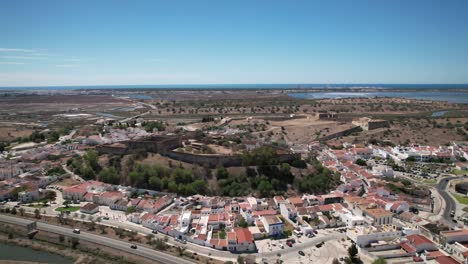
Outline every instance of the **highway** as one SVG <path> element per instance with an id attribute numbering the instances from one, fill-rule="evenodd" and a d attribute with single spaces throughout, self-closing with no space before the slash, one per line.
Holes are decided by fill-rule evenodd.
<path id="1" fill-rule="evenodd" d="M 456 204 L 452 197 L 448 194 L 446 190 L 447 186 L 451 180 L 455 179 L 459 179 L 461 177 L 448 177 L 450 178 L 445 178 L 440 181 L 436 186 L 436 188 L 439 193 L 444 200 L 445 202 L 445 207 L 442 216 L 445 221 L 451 225 L 453 225 L 452 218 L 450 215 L 451 212 L 456 210 Z"/>
<path id="2" fill-rule="evenodd" d="M 60 234 L 70 237 L 75 237 L 82 241 L 86 241 L 123 251 L 155 261 L 158 263 L 179 264 L 188 264 L 195 263 L 190 261 L 145 247 L 139 245 L 137 249 L 130 248 L 131 244 L 126 242 L 89 233 L 83 231 L 79 234 L 72 233 L 73 229 L 39 222 L 37 222 L 37 229 L 40 230 L 53 233 Z M 0 215 L 0 222 L 24 225 L 30 222 L 30 220 L 14 217 L 4 215 Z"/>

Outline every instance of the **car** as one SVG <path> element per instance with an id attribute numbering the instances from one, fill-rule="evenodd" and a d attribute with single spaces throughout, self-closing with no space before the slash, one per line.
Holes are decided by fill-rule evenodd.
<path id="1" fill-rule="evenodd" d="M 159 233 L 155 230 L 152 230 L 153 235 L 154 234 L 155 234 Z"/>
<path id="2" fill-rule="evenodd" d="M 455 215 L 455 211 L 452 210 L 450 214 L 450 217 L 454 217 Z"/>
<path id="3" fill-rule="evenodd" d="M 316 234 L 318 234 L 318 231 L 316 230 L 312 231 Z"/>
<path id="4" fill-rule="evenodd" d="M 78 234 L 80 234 L 80 229 L 75 229 L 74 228 L 73 233 Z"/>
<path id="5" fill-rule="evenodd" d="M 456 224 L 458 223 L 458 221 L 454 219 L 452 219 L 452 222 Z"/>
<path id="6" fill-rule="evenodd" d="M 188 242 L 185 240 L 186 239 L 182 240 L 181 241 L 182 244 L 186 244 Z"/>
<path id="7" fill-rule="evenodd" d="M 293 243 L 289 241 L 285 243 L 287 244 L 286 245 L 290 247 L 294 246 L 293 245 Z"/>
<path id="8" fill-rule="evenodd" d="M 302 251 L 298 251 L 298 254 L 302 256 L 305 256 L 305 253 Z"/>
<path id="9" fill-rule="evenodd" d="M 137 249 L 137 245 L 133 244 L 130 246 L 132 249 Z"/>
<path id="10" fill-rule="evenodd" d="M 279 248 L 284 249 L 284 245 L 283 244 L 279 244 L 278 246 Z"/>

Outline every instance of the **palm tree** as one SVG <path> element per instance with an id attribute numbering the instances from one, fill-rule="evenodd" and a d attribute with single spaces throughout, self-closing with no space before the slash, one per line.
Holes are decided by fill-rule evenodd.
<path id="1" fill-rule="evenodd" d="M 183 256 L 186 249 L 186 247 L 180 247 L 180 246 L 176 248 L 179 255 L 179 256 Z"/>
<path id="2" fill-rule="evenodd" d="M 150 244 L 151 244 L 152 240 L 154 239 L 154 235 L 152 234 L 148 234 L 147 236 L 146 234 L 147 243 Z"/>
<path id="3" fill-rule="evenodd" d="M 40 219 L 41 217 L 40 210 L 36 208 L 34 211 L 35 218 Z"/>

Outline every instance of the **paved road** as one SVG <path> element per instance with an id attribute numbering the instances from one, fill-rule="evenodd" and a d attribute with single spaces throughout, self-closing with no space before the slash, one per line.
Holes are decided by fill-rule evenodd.
<path id="1" fill-rule="evenodd" d="M 452 197 L 447 193 L 446 188 L 449 182 L 453 179 L 458 179 L 461 177 L 450 177 L 448 178 L 442 179 L 436 186 L 436 188 L 439 193 L 444 200 L 445 202 L 445 208 L 443 208 L 444 212 L 443 212 L 442 216 L 445 221 L 451 225 L 453 225 L 452 218 L 450 215 L 451 212 L 456 210 L 456 204 Z"/>
<path id="2" fill-rule="evenodd" d="M 126 242 L 97 235 L 85 232 L 81 232 L 81 234 L 77 234 L 73 233 L 71 228 L 62 227 L 44 223 L 37 222 L 37 229 L 58 234 L 61 234 L 66 236 L 79 238 L 79 240 L 86 241 L 109 247 L 153 260 L 159 263 L 178 264 L 188 264 L 195 263 L 184 259 L 180 258 L 148 248 L 140 246 L 136 249 L 130 249 L 131 243 Z M 14 217 L 4 215 L 0 215 L 0 221 L 12 224 L 26 224 L 30 222 L 30 220 Z"/>

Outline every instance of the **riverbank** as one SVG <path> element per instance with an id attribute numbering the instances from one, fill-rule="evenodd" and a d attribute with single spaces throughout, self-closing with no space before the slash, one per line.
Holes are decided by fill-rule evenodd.
<path id="1" fill-rule="evenodd" d="M 48 261 L 26 260 L 19 257 L 15 258 L 15 260 L 9 258 L 4 255 L 6 254 L 1 254 L 0 261 L 3 263 L 7 262 L 11 263 L 65 263 L 82 263 L 83 257 L 76 254 L 76 253 L 54 247 L 47 245 L 44 243 L 26 239 L 27 238 L 13 238 L 9 239 L 7 234 L 0 234 L 0 245 L 14 246 L 37 251 L 38 252 L 44 252 L 55 257 L 50 258 L 58 261 Z M 13 249 L 10 246 L 9 250 Z M 58 260 L 60 259 L 60 262 Z"/>
<path id="2" fill-rule="evenodd" d="M 49 254 L 53 254 L 70 260 L 70 262 L 59 262 L 57 263 L 92 264 L 99 264 L 116 263 L 123 264 L 148 263 L 145 261 L 140 261 L 140 259 L 133 261 L 133 257 L 124 256 L 114 251 L 112 255 L 102 249 L 98 248 L 93 244 L 81 241 L 74 246 L 68 245 L 65 237 L 61 243 L 60 240 L 60 236 L 58 242 L 54 238 L 55 234 L 50 234 L 46 232 L 42 231 L 32 239 L 27 239 L 18 227 L 9 225 L 2 225 L 0 229 L 0 244 L 12 245 L 31 249 L 44 252 Z M 32 262 L 35 263 L 51 263 L 49 262 Z"/>

